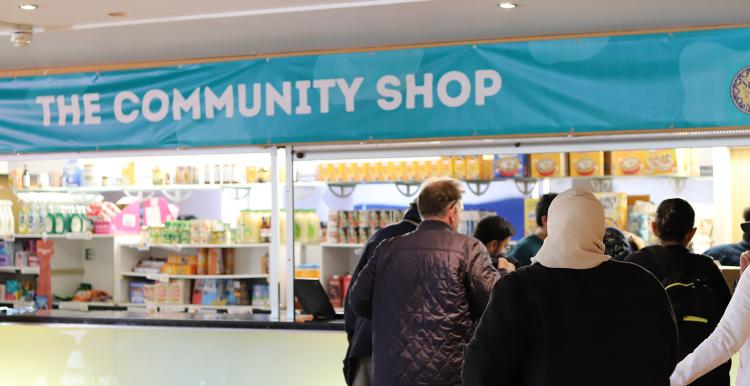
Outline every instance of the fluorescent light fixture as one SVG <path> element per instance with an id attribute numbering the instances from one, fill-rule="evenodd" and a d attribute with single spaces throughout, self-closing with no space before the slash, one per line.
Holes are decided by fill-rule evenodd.
<path id="1" fill-rule="evenodd" d="M 81 24 L 71 26 L 70 30 L 81 30 L 105 28 L 120 27 L 149 24 L 195 21 L 203 20 L 254 16 L 280 14 L 310 12 L 353 8 L 394 5 L 401 4 L 426 2 L 432 0 L 367 0 L 365 1 L 355 1 L 310 5 L 271 8 L 257 9 L 242 11 L 190 15 L 165 17 L 112 22 Z"/>
<path id="2" fill-rule="evenodd" d="M 517 7 L 517 4 L 509 2 L 502 2 L 498 5 L 500 8 L 507 9 L 512 9 Z"/>
<path id="3" fill-rule="evenodd" d="M 38 6 L 34 4 L 24 3 L 20 3 L 18 6 L 20 9 L 28 11 L 36 10 L 38 7 Z"/>

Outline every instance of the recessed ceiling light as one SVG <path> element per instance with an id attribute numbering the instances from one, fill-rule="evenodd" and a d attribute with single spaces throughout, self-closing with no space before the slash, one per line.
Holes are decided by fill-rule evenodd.
<path id="1" fill-rule="evenodd" d="M 24 3 L 20 3 L 18 6 L 20 9 L 28 11 L 36 10 L 38 7 L 37 5 L 33 4 Z"/>
<path id="2" fill-rule="evenodd" d="M 115 17 L 127 17 L 128 15 L 128 13 L 126 12 L 121 12 L 117 11 L 119 12 L 114 12 L 108 13 L 108 16 Z"/>
<path id="3" fill-rule="evenodd" d="M 499 7 L 505 9 L 512 9 L 517 7 L 517 4 L 509 2 L 500 2 L 502 3 L 498 4 Z"/>

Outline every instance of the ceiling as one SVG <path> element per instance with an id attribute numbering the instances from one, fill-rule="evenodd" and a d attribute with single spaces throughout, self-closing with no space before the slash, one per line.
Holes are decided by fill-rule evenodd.
<path id="1" fill-rule="evenodd" d="M 328 49 L 369 47 L 387 45 L 540 35 L 746 23 L 750 22 L 750 7 L 747 0 L 518 0 L 519 7 L 512 10 L 501 9 L 491 0 L 153 0 L 29 0 L 40 7 L 34 11 L 21 11 L 16 0 L 0 0 L 0 69 L 18 69 L 244 55 Z M 35 32 L 32 45 L 17 49 L 8 41 L 12 23 L 34 25 Z M 128 12 L 128 17 L 111 17 L 110 12 Z"/>

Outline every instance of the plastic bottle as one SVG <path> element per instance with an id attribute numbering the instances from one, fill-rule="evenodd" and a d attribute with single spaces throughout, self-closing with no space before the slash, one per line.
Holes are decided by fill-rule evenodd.
<path id="1" fill-rule="evenodd" d="M 12 207 L 12 202 L 7 201 L 4 206 L 4 211 L 5 213 L 3 217 L 4 221 L 4 226 L 8 235 L 15 235 L 15 221 L 13 212 Z"/>
<path id="2" fill-rule="evenodd" d="M 27 202 L 22 202 L 19 212 L 18 221 L 18 230 L 19 234 L 28 234 L 28 222 L 27 224 L 28 211 Z"/>
<path id="3" fill-rule="evenodd" d="M 22 177 L 22 185 L 24 189 L 26 189 L 30 188 L 31 182 L 30 174 L 29 173 L 26 165 L 24 165 L 24 167 Z"/>
<path id="4" fill-rule="evenodd" d="M 46 215 L 44 223 L 44 232 L 50 234 L 55 234 L 55 205 L 52 203 L 48 203 L 46 211 Z"/>
<path id="5" fill-rule="evenodd" d="M 27 229 L 27 233 L 32 234 L 37 233 L 37 227 L 36 223 L 37 217 L 37 205 L 36 201 L 31 201 L 27 206 L 28 210 L 26 214 Z"/>
<path id="6" fill-rule="evenodd" d="M 5 236 L 11 234 L 10 230 L 7 225 L 7 214 L 6 210 L 7 206 L 7 201 L 0 201 L 0 235 Z"/>
<path id="7" fill-rule="evenodd" d="M 40 234 L 46 232 L 46 227 L 47 207 L 47 203 L 42 201 L 38 203 L 37 211 L 36 213 L 37 217 L 35 222 L 37 227 L 37 231 L 35 232 Z"/>
<path id="8" fill-rule="evenodd" d="M 64 212 L 64 206 L 60 205 L 56 209 L 54 217 L 55 222 L 54 231 L 55 234 L 61 234 L 65 233 L 66 229 L 66 218 Z"/>

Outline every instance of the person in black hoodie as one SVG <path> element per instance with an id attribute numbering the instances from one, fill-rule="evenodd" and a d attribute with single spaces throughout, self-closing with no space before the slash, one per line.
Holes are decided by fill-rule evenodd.
<path id="1" fill-rule="evenodd" d="M 678 360 L 677 330 L 666 293 L 658 281 L 644 269 L 635 265 L 611 260 L 604 252 L 605 216 L 601 204 L 592 193 L 582 190 L 570 190 L 557 196 L 549 209 L 548 237 L 530 265 L 505 276 L 497 282 L 474 336 L 466 347 L 462 375 L 465 386 L 668 386 L 670 376 Z"/>
<path id="2" fill-rule="evenodd" d="M 367 386 L 372 384 L 372 366 L 371 359 L 372 353 L 371 320 L 356 316 L 349 305 L 349 292 L 347 296 L 344 302 L 345 308 L 345 327 L 349 343 L 348 349 L 344 361 L 344 374 L 347 385 Z M 420 214 L 416 202 L 412 202 L 400 222 L 389 225 L 375 232 L 365 245 L 359 261 L 352 275 L 353 284 L 372 256 L 377 246 L 384 240 L 399 236 L 415 231 L 421 222 Z"/>
<path id="3" fill-rule="evenodd" d="M 659 240 L 661 245 L 651 246 L 630 255 L 624 261 L 639 265 L 652 272 L 665 287 L 670 297 L 677 320 L 680 337 L 680 359 L 684 358 L 709 336 L 718 323 L 731 298 L 731 292 L 720 270 L 711 257 L 692 253 L 687 249 L 697 230 L 694 226 L 695 213 L 689 202 L 676 198 L 663 201 L 658 207 L 655 220 L 652 224 L 652 230 Z M 730 384 L 729 372 L 731 367 L 731 360 L 690 384 L 700 386 L 726 386 Z"/>

